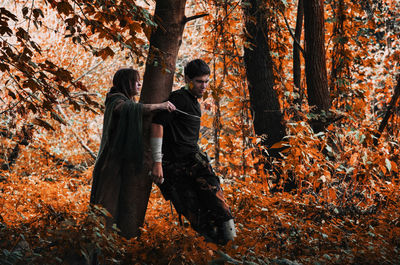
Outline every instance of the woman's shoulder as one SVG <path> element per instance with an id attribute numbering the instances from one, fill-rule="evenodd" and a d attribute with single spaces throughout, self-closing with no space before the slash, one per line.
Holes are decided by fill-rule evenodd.
<path id="1" fill-rule="evenodd" d="M 115 93 L 107 93 L 106 98 L 106 100 L 113 100 L 118 99 L 125 100 L 129 100 L 129 98 L 125 95 L 123 93 L 117 92 L 113 92 Z"/>
<path id="2" fill-rule="evenodd" d="M 108 93 L 106 96 L 105 104 L 106 106 L 112 104 L 116 104 L 114 103 L 121 102 L 130 101 L 130 99 L 125 95 L 121 93 Z"/>

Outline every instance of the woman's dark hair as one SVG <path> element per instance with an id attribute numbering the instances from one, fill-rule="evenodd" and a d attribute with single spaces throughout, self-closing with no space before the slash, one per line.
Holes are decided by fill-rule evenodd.
<path id="1" fill-rule="evenodd" d="M 209 66 L 202 60 L 200 59 L 196 59 L 191 61 L 185 66 L 184 71 L 185 76 L 190 77 L 188 78 L 192 79 L 195 77 L 201 76 L 208 75 L 210 74 L 210 70 Z"/>
<path id="2" fill-rule="evenodd" d="M 122 68 L 124 69 L 119 69 L 115 74 L 113 78 L 113 86 L 110 90 L 110 93 L 121 93 L 125 95 L 129 98 L 133 97 L 130 87 L 130 81 L 132 85 L 137 81 L 140 79 L 138 71 L 131 68 Z"/>

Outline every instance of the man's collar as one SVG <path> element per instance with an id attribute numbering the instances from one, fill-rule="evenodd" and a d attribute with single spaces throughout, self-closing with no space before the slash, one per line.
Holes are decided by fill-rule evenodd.
<path id="1" fill-rule="evenodd" d="M 185 91 L 189 94 L 192 99 L 198 101 L 198 98 L 194 96 L 190 90 L 187 86 L 183 86 L 185 87 L 180 88 Z"/>

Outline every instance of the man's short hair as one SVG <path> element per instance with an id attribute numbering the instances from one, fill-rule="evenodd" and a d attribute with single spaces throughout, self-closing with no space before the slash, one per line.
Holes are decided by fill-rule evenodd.
<path id="1" fill-rule="evenodd" d="M 203 60 L 199 59 L 196 59 L 191 61 L 185 66 L 184 71 L 185 76 L 190 77 L 188 78 L 192 79 L 195 77 L 207 75 L 211 74 L 210 73 L 210 69 L 208 65 Z"/>

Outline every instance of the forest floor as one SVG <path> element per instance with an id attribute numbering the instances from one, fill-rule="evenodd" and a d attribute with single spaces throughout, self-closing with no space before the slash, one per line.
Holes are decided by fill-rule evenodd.
<path id="1" fill-rule="evenodd" d="M 400 264 L 400 201 L 398 185 L 388 184 L 387 194 L 373 194 L 368 203 L 363 198 L 364 194 L 342 195 L 350 192 L 349 184 L 346 192 L 337 192 L 336 200 L 325 201 L 323 195 L 307 192 L 301 194 L 277 193 L 272 194 L 267 191 L 265 183 L 247 177 L 223 184 L 225 195 L 234 215 L 237 228 L 237 239 L 223 247 L 206 242 L 192 230 L 187 222 L 180 226 L 176 212 L 171 210 L 170 204 L 163 199 L 158 189 L 154 185 L 149 203 L 144 226 L 141 231 L 141 236 L 127 241 L 114 232 L 106 232 L 98 213 L 104 212 L 101 208 L 88 209 L 88 203 L 90 190 L 91 168 L 81 172 L 67 169 L 50 161 L 47 165 L 43 165 L 41 172 L 30 172 L 31 159 L 23 158 L 12 171 L 3 171 L 0 175 L 0 264 L 85 264 L 94 248 L 101 249 L 100 257 L 106 259 L 106 264 Z"/>

